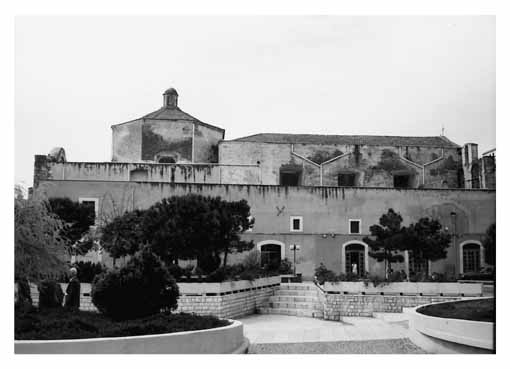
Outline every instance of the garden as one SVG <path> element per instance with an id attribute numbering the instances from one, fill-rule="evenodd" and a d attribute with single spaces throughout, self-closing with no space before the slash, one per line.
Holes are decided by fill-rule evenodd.
<path id="1" fill-rule="evenodd" d="M 211 316 L 177 313 L 179 293 L 177 281 L 218 282 L 228 280 L 251 280 L 290 271 L 290 263 L 285 261 L 277 265 L 260 266 L 260 256 L 255 250 L 248 254 L 241 264 L 227 265 L 228 253 L 252 249 L 253 244 L 241 241 L 239 235 L 254 222 L 249 216 L 250 209 L 246 201 L 229 202 L 216 198 L 189 195 L 165 199 L 144 211 L 137 210 L 126 213 L 100 225 L 99 230 L 91 231 L 93 220 L 90 208 L 66 199 L 25 199 L 19 196 L 15 200 L 15 277 L 16 283 L 15 340 L 53 340 L 137 336 L 213 329 L 230 325 L 231 321 Z M 83 254 L 99 243 L 114 257 L 129 256 L 129 261 L 123 266 L 108 270 L 97 264 L 76 262 L 77 276 L 68 276 L 68 255 Z M 98 312 L 83 312 L 70 304 L 59 283 L 76 279 L 80 282 L 92 282 L 91 299 Z M 32 305 L 29 282 L 36 282 L 39 293 L 38 307 Z M 196 260 L 196 267 L 182 268 L 177 264 L 178 260 Z"/>
<path id="2" fill-rule="evenodd" d="M 488 322 L 495 323 L 495 299 L 488 298 L 490 299 L 477 299 L 460 301 L 429 305 L 418 308 L 417 312 L 425 315 L 443 318 Z"/>

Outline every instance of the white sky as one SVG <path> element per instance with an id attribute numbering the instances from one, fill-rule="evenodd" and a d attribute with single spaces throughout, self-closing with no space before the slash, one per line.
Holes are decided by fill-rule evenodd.
<path id="1" fill-rule="evenodd" d="M 16 22 L 15 81 L 15 181 L 31 187 L 34 154 L 47 154 L 54 146 L 64 146 L 69 161 L 109 161 L 111 157 L 111 125 L 137 118 L 162 106 L 162 92 L 172 85 L 179 92 L 179 107 L 202 121 L 225 128 L 227 139 L 263 132 L 339 134 L 410 135 L 422 136 L 439 135 L 444 124 L 445 135 L 458 144 L 477 142 L 481 153 L 495 146 L 495 17 L 347 17 L 343 16 L 271 17 L 102 17 L 19 17 Z"/>

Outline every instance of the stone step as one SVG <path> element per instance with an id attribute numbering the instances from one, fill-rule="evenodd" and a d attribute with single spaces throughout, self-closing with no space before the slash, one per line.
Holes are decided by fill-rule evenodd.
<path id="1" fill-rule="evenodd" d="M 279 308 L 263 307 L 258 310 L 262 314 L 273 314 L 284 315 L 299 316 L 319 318 L 323 318 L 323 314 L 322 311 L 315 310 L 309 309 L 301 309 L 283 308 Z"/>
<path id="2" fill-rule="evenodd" d="M 309 290 L 316 291 L 317 287 L 314 284 L 310 283 L 281 283 L 280 285 L 280 289 L 285 290 Z"/>
<path id="3" fill-rule="evenodd" d="M 274 302 L 270 301 L 269 303 L 269 307 L 274 308 L 280 308 L 285 309 L 289 308 L 294 309 L 317 310 L 321 310 L 322 309 L 322 305 L 316 302 L 305 303 L 287 302 Z"/>
<path id="4" fill-rule="evenodd" d="M 317 297 L 315 296 L 288 296 L 278 295 L 274 295 L 269 297 L 269 300 L 273 302 L 292 302 L 296 303 L 313 302 L 317 302 L 319 301 Z"/>
<path id="5" fill-rule="evenodd" d="M 317 292 L 312 290 L 286 290 L 278 289 L 274 291 L 274 296 L 286 296 L 305 297 L 312 297 L 317 296 Z"/>

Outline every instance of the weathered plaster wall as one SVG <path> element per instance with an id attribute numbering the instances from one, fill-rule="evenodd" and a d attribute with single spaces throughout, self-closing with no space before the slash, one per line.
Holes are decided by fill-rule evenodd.
<path id="1" fill-rule="evenodd" d="M 142 133 L 141 160 L 155 160 L 156 155 L 172 156 L 176 163 L 181 163 L 192 162 L 192 147 L 193 123 L 189 121 L 180 121 L 154 120 L 144 120 L 142 127 Z"/>
<path id="2" fill-rule="evenodd" d="M 459 274 L 459 244 L 466 240 L 481 240 L 488 226 L 495 221 L 495 191 L 485 190 L 457 190 L 441 189 L 435 190 L 368 188 L 347 188 L 289 187 L 254 185 L 213 185 L 154 183 L 74 181 L 42 181 L 37 191 L 49 197 L 62 196 L 76 200 L 80 197 L 98 198 L 100 212 L 110 213 L 114 202 L 118 205 L 122 202 L 136 208 L 146 208 L 165 197 L 190 193 L 217 196 L 230 200 L 246 199 L 252 208 L 255 224 L 252 232 L 246 232 L 243 237 L 255 241 L 276 240 L 285 243 L 285 255 L 291 259 L 293 255 L 288 246 L 294 243 L 301 245 L 301 249 L 298 253 L 298 271 L 309 276 L 313 275 L 313 269 L 322 261 L 329 268 L 341 273 L 342 259 L 342 245 L 349 241 L 360 240 L 369 233 L 369 226 L 377 223 L 380 216 L 391 207 L 402 214 L 405 225 L 415 221 L 424 216 L 434 217 L 451 230 L 455 229 L 450 214 L 454 210 L 457 214 L 457 231 L 456 248 L 450 247 L 447 259 L 432 264 L 432 271 L 443 271 L 453 268 Z M 348 235 L 348 219 L 361 219 L 361 235 Z M 303 216 L 303 232 L 290 231 L 290 216 Z M 382 266 L 370 259 L 369 270 L 382 274 Z"/>
<path id="3" fill-rule="evenodd" d="M 218 163 L 218 147 L 219 141 L 223 139 L 223 131 L 206 127 L 199 124 L 195 123 L 194 142 L 194 163 Z"/>
<path id="4" fill-rule="evenodd" d="M 37 181 L 46 179 L 65 180 L 108 181 L 138 181 L 161 182 L 190 183 L 225 183 L 260 184 L 260 171 L 258 166 L 225 166 L 214 164 L 158 164 L 152 163 L 148 164 L 140 163 L 99 163 L 95 162 L 89 163 L 78 162 L 54 163 L 44 161 L 45 156 L 36 157 L 38 171 Z M 146 175 L 139 175 L 145 171 Z"/>
<path id="5" fill-rule="evenodd" d="M 118 125 L 112 126 L 112 161 L 117 162 L 122 162 L 141 161 L 142 135 L 142 120 L 139 119 L 134 121 Z"/>
<path id="6" fill-rule="evenodd" d="M 321 170 L 317 164 L 322 164 L 322 186 L 338 186 L 338 174 L 348 172 L 356 174 L 356 185 L 370 187 L 393 187 L 393 174 L 411 174 L 410 184 L 413 189 L 422 186 L 429 188 L 458 188 L 462 170 L 460 157 L 456 149 L 405 147 L 346 145 L 288 144 L 278 144 L 251 142 L 224 141 L 220 143 L 220 163 L 228 163 L 235 164 L 260 162 L 263 184 L 280 184 L 280 169 L 286 166 L 300 166 L 302 172 L 301 185 L 321 185 Z M 436 162 L 425 166 L 425 180 L 422 166 L 436 160 Z M 412 163 L 401 159 L 400 155 L 406 159 L 414 162 Z"/>

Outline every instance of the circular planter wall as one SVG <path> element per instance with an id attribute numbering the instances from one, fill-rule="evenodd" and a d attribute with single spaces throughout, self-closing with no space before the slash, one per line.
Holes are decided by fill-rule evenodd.
<path id="1" fill-rule="evenodd" d="M 428 304 L 412 308 L 405 309 L 409 316 L 410 339 L 416 344 L 431 353 L 493 353 L 495 348 L 494 342 L 495 324 L 490 322 L 475 321 L 458 319 L 444 318 L 426 315 L 416 311 L 422 307 L 437 304 Z"/>
<path id="2" fill-rule="evenodd" d="M 153 335 L 86 339 L 60 340 L 37 340 L 15 341 L 15 354 L 22 354 L 223 354 L 246 353 L 249 343 L 244 335 L 242 322 L 231 320 L 232 324 L 224 327 L 202 330 Z"/>

